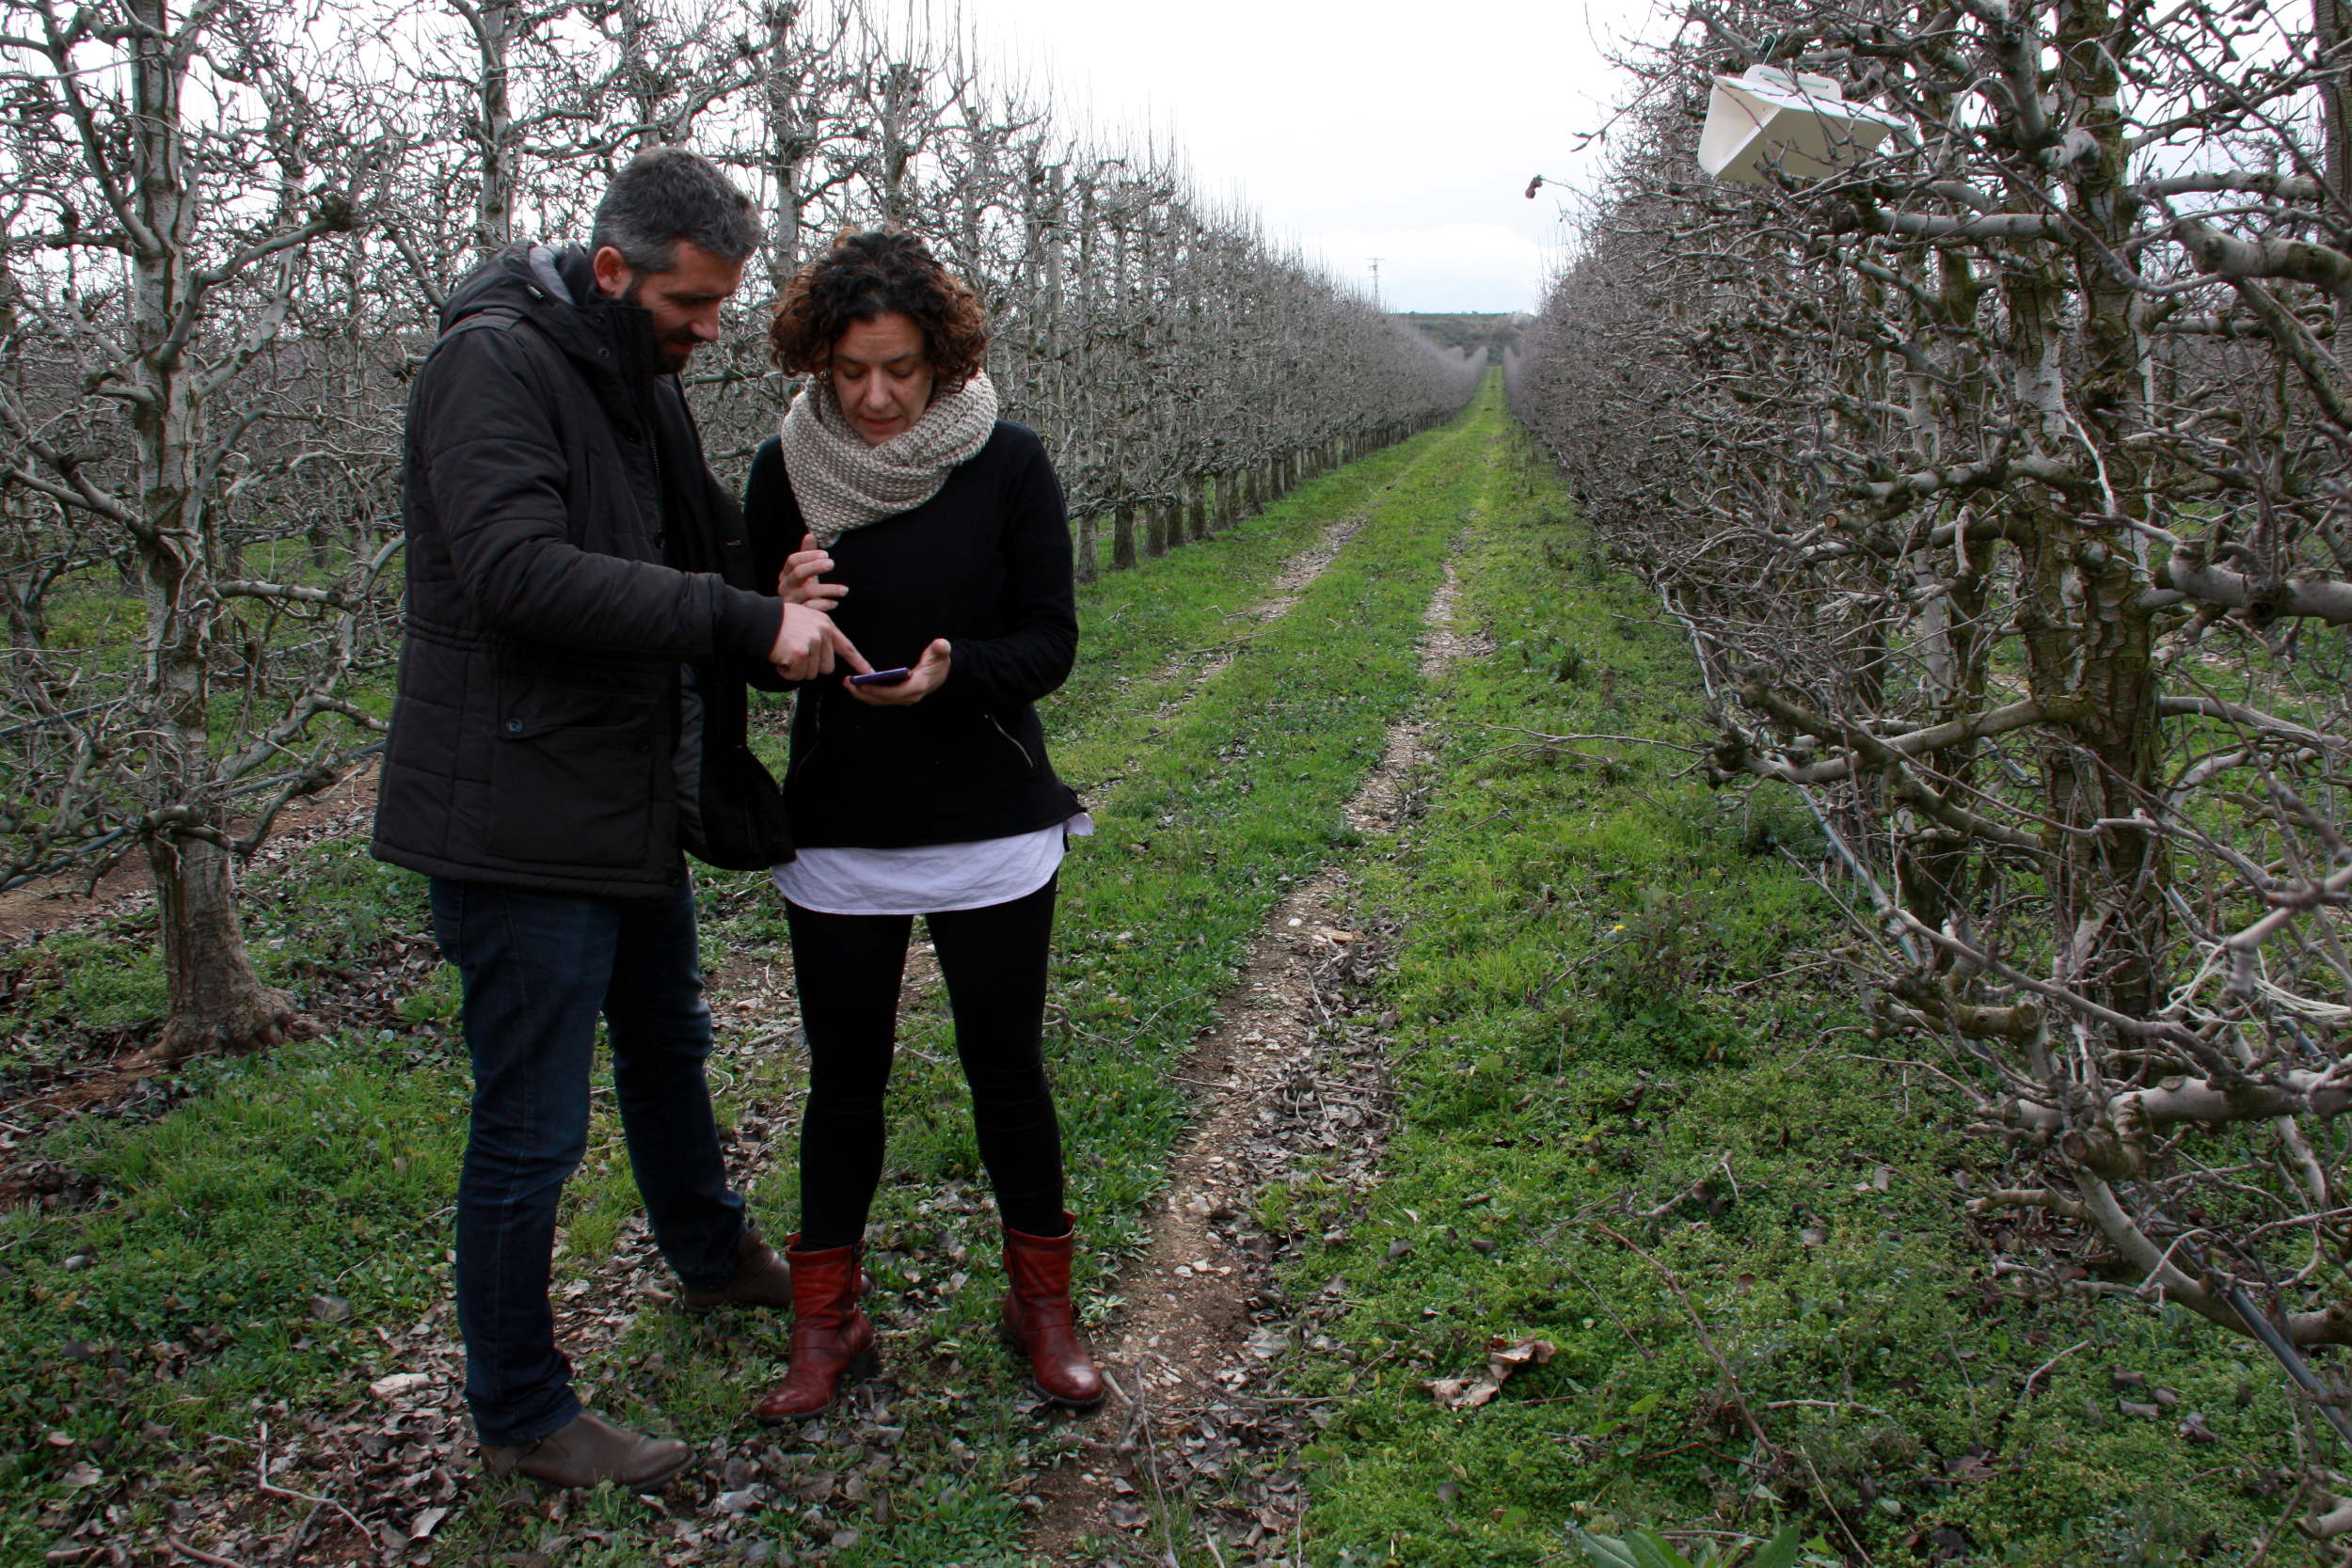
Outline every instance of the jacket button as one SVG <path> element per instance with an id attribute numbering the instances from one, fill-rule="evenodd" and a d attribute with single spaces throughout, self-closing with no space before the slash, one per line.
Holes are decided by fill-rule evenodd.
<path id="1" fill-rule="evenodd" d="M 506 721 L 505 726 L 506 731 L 511 734 L 520 734 L 524 727 L 523 721 L 518 719 L 511 719 Z"/>

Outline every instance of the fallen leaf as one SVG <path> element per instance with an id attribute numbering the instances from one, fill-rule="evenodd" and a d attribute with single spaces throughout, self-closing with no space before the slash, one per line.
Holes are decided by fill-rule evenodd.
<path id="1" fill-rule="evenodd" d="M 1497 1340 L 1490 1348 L 1487 1375 L 1480 1379 L 1444 1378 L 1423 1382 L 1437 1402 L 1450 1409 L 1462 1410 L 1478 1408 L 1495 1398 L 1504 1382 L 1527 1366 L 1546 1364 L 1556 1353 L 1556 1347 L 1549 1340 L 1532 1338 L 1509 1345 Z"/>
<path id="2" fill-rule="evenodd" d="M 369 1385 L 370 1391 L 375 1398 L 388 1400 L 411 1392 L 431 1383 L 430 1375 L 422 1372 L 407 1371 L 387 1374 Z"/>
<path id="3" fill-rule="evenodd" d="M 421 1541 L 428 1539 L 434 1530 L 452 1511 L 446 1507 L 433 1507 L 421 1511 L 411 1523 L 409 1529 L 409 1541 Z"/>
<path id="4" fill-rule="evenodd" d="M 1509 1347 L 1495 1349 L 1489 1356 L 1489 1373 L 1501 1382 L 1530 1364 L 1540 1365 L 1548 1363 L 1557 1352 L 1553 1342 L 1532 1337 Z"/>
<path id="5" fill-rule="evenodd" d="M 60 1479 L 64 1485 L 73 1490 L 98 1485 L 103 1478 L 103 1472 L 94 1465 L 86 1460 L 77 1463 L 67 1470 Z"/>
<path id="6" fill-rule="evenodd" d="M 1449 1409 L 1459 1410 L 1474 1409 L 1491 1401 L 1500 1390 L 1500 1382 L 1485 1378 L 1477 1379 L 1446 1378 L 1426 1381 L 1422 1386 L 1429 1390 L 1437 1402 Z"/>
<path id="7" fill-rule="evenodd" d="M 1255 1331 L 1246 1341 L 1246 1347 L 1250 1354 L 1262 1359 L 1271 1359 L 1281 1355 L 1290 1348 L 1291 1340 L 1288 1331 L 1278 1325 L 1270 1325 Z"/>

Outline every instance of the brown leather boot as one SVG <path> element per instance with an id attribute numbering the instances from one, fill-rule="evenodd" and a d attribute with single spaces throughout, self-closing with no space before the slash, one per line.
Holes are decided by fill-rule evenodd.
<path id="1" fill-rule="evenodd" d="M 790 1238 L 786 1255 L 790 1267 L 794 1318 L 788 1347 L 786 1379 L 753 1407 L 754 1418 L 767 1425 L 803 1420 L 830 1407 L 844 1385 L 872 1375 L 877 1367 L 872 1327 L 858 1303 L 863 1288 L 858 1245 L 810 1251 L 800 1249 L 798 1234 Z"/>
<path id="2" fill-rule="evenodd" d="M 1005 1227 L 1005 1259 L 1009 1286 L 1002 1309 L 1002 1331 L 1008 1342 L 1029 1359 L 1034 1387 L 1049 1403 L 1088 1410 L 1102 1402 L 1104 1382 L 1076 1329 L 1071 1299 L 1071 1274 L 1075 1237 L 1074 1225 L 1060 1238 L 1042 1238 Z"/>
<path id="3" fill-rule="evenodd" d="M 725 1285 L 707 1289 L 686 1288 L 682 1299 L 688 1311 L 705 1313 L 723 1305 L 788 1308 L 793 1303 L 790 1268 L 784 1259 L 757 1234 L 756 1227 L 747 1222 L 738 1245 L 738 1266 Z"/>
<path id="4" fill-rule="evenodd" d="M 676 1475 L 690 1461 L 692 1451 L 684 1441 L 658 1438 L 618 1427 L 584 1410 L 569 1423 L 542 1438 L 516 1447 L 484 1445 L 481 1449 L 486 1470 L 496 1478 L 518 1474 L 559 1488 L 589 1488 L 610 1481 L 634 1491 L 652 1491 Z"/>

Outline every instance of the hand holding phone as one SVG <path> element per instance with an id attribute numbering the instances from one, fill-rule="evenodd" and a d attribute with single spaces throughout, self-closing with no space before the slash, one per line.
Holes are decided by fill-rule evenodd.
<path id="1" fill-rule="evenodd" d="M 946 639 L 934 639 L 911 669 L 898 668 L 854 673 L 847 678 L 844 689 L 859 703 L 876 706 L 909 706 L 920 702 L 947 680 L 951 671 L 952 646 Z"/>

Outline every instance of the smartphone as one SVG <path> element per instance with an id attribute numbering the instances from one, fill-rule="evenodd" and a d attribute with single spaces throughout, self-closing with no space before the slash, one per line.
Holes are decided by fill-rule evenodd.
<path id="1" fill-rule="evenodd" d="M 900 667 L 862 673 L 851 674 L 848 678 L 850 685 L 866 686 L 894 686 L 904 682 L 911 676 L 911 668 Z"/>

